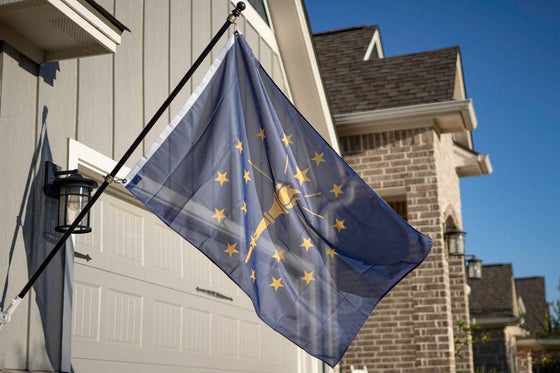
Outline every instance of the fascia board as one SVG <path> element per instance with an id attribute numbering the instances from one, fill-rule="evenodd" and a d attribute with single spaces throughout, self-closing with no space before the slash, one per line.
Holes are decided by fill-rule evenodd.
<path id="1" fill-rule="evenodd" d="M 374 48 L 375 48 L 378 54 L 379 58 L 384 58 L 383 50 L 381 47 L 380 34 L 378 29 L 375 29 L 374 33 L 366 50 L 366 52 L 363 58 L 364 61 L 370 60 Z"/>
<path id="2" fill-rule="evenodd" d="M 93 13 L 79 2 L 80 1 L 74 0 L 48 0 L 53 6 L 58 7 L 56 4 L 62 2 L 76 13 L 77 15 L 85 20 L 92 26 L 98 30 L 106 37 L 110 39 L 113 43 L 117 44 L 121 44 L 121 35 L 113 29 L 98 16 Z"/>
<path id="3" fill-rule="evenodd" d="M 341 134 L 348 132 L 356 133 L 361 131 L 368 132 L 375 132 L 398 129 L 432 126 L 442 133 L 447 133 L 474 130 L 477 125 L 476 115 L 474 111 L 474 107 L 470 98 L 463 100 L 456 100 L 383 109 L 344 114 L 339 114 L 334 116 L 337 127 Z M 437 119 L 449 115 L 461 116 L 461 128 L 447 126 L 445 121 Z"/>
<path id="4" fill-rule="evenodd" d="M 484 318 L 475 318 L 476 322 L 476 325 L 483 327 L 508 326 L 517 326 L 522 325 L 523 319 L 519 317 L 488 317 Z"/>
<path id="5" fill-rule="evenodd" d="M 104 47 L 109 51 L 113 53 L 116 51 L 116 44 L 120 44 L 121 40 L 120 35 L 118 35 L 105 24 L 105 28 L 101 27 L 102 21 L 92 13 L 76 1 L 74 0 L 46 0 L 50 4 L 98 41 Z M 76 10 L 76 9 L 80 9 L 81 13 Z"/>
<path id="6" fill-rule="evenodd" d="M 463 148 L 454 144 L 453 151 L 459 175 L 462 177 L 469 176 L 474 176 L 489 175 L 494 171 L 488 154 L 482 154 L 469 150 Z"/>
<path id="7" fill-rule="evenodd" d="M 527 339 L 518 339 L 516 342 L 518 347 L 534 347 L 538 348 L 541 347 L 560 350 L 560 338 L 529 338 Z"/>
<path id="8" fill-rule="evenodd" d="M 0 25 L 0 34 L 5 41 L 37 63 L 67 58 L 73 58 L 99 54 L 115 53 L 117 44 L 121 43 L 121 34 L 107 18 L 92 12 L 77 0 L 40 0 L 32 11 L 20 13 L 14 12 L 7 8 L 7 12 Z M 59 33 L 51 31 L 54 26 L 48 21 L 54 19 L 76 28 L 77 36 L 73 39 L 78 42 L 68 43 L 62 29 Z M 38 24 L 37 19 L 41 20 Z"/>

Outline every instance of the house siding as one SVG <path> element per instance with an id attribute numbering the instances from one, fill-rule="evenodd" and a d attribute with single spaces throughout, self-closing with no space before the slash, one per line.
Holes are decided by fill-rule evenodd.
<path id="1" fill-rule="evenodd" d="M 31 259 L 27 257 L 34 249 L 29 243 L 30 225 L 24 228 L 26 217 L 34 212 L 31 196 L 42 188 L 40 167 L 47 158 L 65 169 L 68 164 L 68 138 L 75 139 L 109 158 L 119 159 L 223 23 L 233 7 L 230 0 L 97 0 L 133 31 L 124 33 L 116 54 L 88 57 L 48 63 L 39 66 L 3 42 L 0 57 L 0 136 L 2 143 L 0 154 L 3 160 L 1 188 L 5 197 L 0 199 L 0 273 L 9 275 L 0 279 L 5 307 L 29 279 L 27 267 Z M 0 369 L 61 370 L 60 350 L 46 352 L 45 345 L 61 347 L 61 340 L 45 342 L 43 322 L 32 290 L 25 298 L 9 325 L 0 334 Z M 186 101 L 227 39 L 225 34 L 213 51 L 162 117 L 143 143 L 126 164 L 131 167 Z M 281 59 L 242 15 L 237 23 L 246 36 L 256 56 L 262 59 L 264 68 L 283 89 L 288 89 L 280 64 Z M 59 319 L 47 333 L 54 335 L 60 331 L 61 315 Z M 57 298 L 62 296 L 62 284 L 51 289 Z M 43 257 L 31 256 L 39 262 Z"/>

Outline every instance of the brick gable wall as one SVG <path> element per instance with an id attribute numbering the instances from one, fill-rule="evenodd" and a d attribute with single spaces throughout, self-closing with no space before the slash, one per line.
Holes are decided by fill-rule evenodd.
<path id="1" fill-rule="evenodd" d="M 461 267 L 464 275 L 464 266 L 460 263 L 449 263 L 444 249 L 443 228 L 445 209 L 451 205 L 456 213 L 460 213 L 460 201 L 457 176 L 450 158 L 452 153 L 445 155 L 439 153 L 450 151 L 449 142 L 442 144 L 442 138 L 430 128 L 425 129 L 403 130 L 340 137 L 340 143 L 344 158 L 373 189 L 396 187 L 403 188 L 409 223 L 420 231 L 431 236 L 434 241 L 432 251 L 423 263 L 400 283 L 382 300 L 366 323 L 345 355 L 340 366 L 342 373 L 350 372 L 350 364 L 360 368 L 365 365 L 370 372 L 425 372 L 444 371 L 448 372 L 463 371 L 472 372 L 472 359 L 470 349 L 463 360 L 454 358 L 453 327 L 460 318 L 468 319 L 465 287 L 466 281 L 461 280 Z M 457 189 L 452 192 L 445 188 Z"/>

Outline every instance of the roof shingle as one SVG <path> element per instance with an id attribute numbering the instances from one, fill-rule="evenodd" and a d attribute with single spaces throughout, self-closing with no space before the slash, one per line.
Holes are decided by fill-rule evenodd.
<path id="1" fill-rule="evenodd" d="M 364 26 L 313 35 L 320 66 L 333 112 L 339 114 L 452 100 L 453 96 L 459 46 L 431 51 L 363 61 L 363 57 L 377 26 Z"/>
<path id="2" fill-rule="evenodd" d="M 545 292 L 545 281 L 544 277 L 528 277 L 515 279 L 515 283 L 518 296 L 522 298 L 526 309 L 525 320 L 523 327 L 529 330 L 531 337 L 540 337 L 545 333 L 546 317 L 548 309 Z"/>
<path id="3" fill-rule="evenodd" d="M 494 264 L 492 265 L 486 265 L 482 266 L 482 278 L 479 280 L 475 279 L 468 282 L 471 288 L 470 300 L 470 308 L 471 316 L 476 318 L 487 317 L 511 317 L 518 316 L 514 314 L 514 286 L 512 264 Z"/>

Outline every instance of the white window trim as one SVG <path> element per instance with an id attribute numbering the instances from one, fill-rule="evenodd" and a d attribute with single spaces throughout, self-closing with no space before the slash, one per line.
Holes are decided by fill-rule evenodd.
<path id="1" fill-rule="evenodd" d="M 244 18 L 255 30 L 259 36 L 272 50 L 278 58 L 280 69 L 286 90 L 286 94 L 291 101 L 293 101 L 291 90 L 284 65 L 276 38 L 268 5 L 266 1 L 264 1 L 265 8 L 270 26 L 266 24 L 266 23 L 252 6 L 249 2 L 245 2 L 246 8 L 242 13 Z M 231 4 L 236 5 L 237 1 L 231 0 Z"/>
<path id="2" fill-rule="evenodd" d="M 68 143 L 68 168 L 73 169 L 84 168 L 96 174 L 99 174 L 102 178 L 111 172 L 118 162 L 110 158 L 83 144 L 74 139 L 69 138 Z M 124 179 L 130 170 L 127 166 L 123 166 L 117 175 L 118 178 L 122 178 Z"/>
<path id="3" fill-rule="evenodd" d="M 249 2 L 245 2 L 246 6 L 245 10 L 241 13 L 247 22 L 249 22 L 259 35 L 272 49 L 276 54 L 280 54 L 279 50 L 274 33 L 273 27 L 266 24 L 266 23 L 252 6 Z M 272 24 L 268 10 L 268 7 L 265 1 L 265 8 L 267 11 L 267 17 Z M 238 1 L 231 0 L 231 4 L 235 5 Z"/>
<path id="4" fill-rule="evenodd" d="M 383 49 L 382 51 L 381 45 L 379 31 L 375 30 L 374 34 L 369 44 L 363 59 L 365 61 L 370 60 L 374 49 L 375 48 L 378 54 L 379 58 L 384 58 Z"/>

